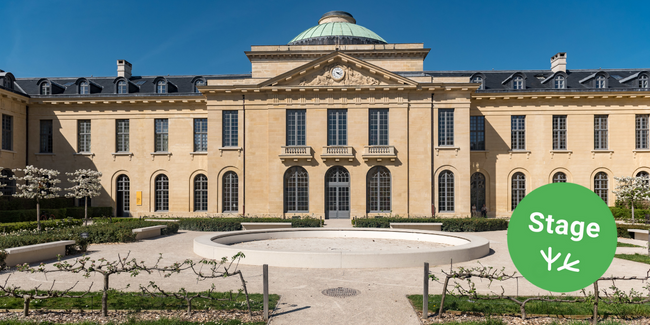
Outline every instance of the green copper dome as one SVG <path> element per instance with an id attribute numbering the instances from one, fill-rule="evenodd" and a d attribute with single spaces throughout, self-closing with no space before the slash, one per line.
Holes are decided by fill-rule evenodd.
<path id="1" fill-rule="evenodd" d="M 372 31 L 362 26 L 356 24 L 356 20 L 349 13 L 340 11 L 332 11 L 323 15 L 319 21 L 319 24 L 304 31 L 290 41 L 287 45 L 321 45 L 366 44 L 386 44 L 387 42 L 381 37 Z"/>

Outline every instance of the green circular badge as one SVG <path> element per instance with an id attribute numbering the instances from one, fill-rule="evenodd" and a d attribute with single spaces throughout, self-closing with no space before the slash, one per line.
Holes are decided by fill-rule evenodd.
<path id="1" fill-rule="evenodd" d="M 529 281 L 540 288 L 554 292 L 570 292 L 582 289 L 590 285 L 604 274 L 613 260 L 617 244 L 617 232 L 615 222 L 610 210 L 603 200 L 591 190 L 573 183 L 553 183 L 539 187 L 524 197 L 513 212 L 509 223 L 507 237 L 509 253 L 518 271 Z"/>

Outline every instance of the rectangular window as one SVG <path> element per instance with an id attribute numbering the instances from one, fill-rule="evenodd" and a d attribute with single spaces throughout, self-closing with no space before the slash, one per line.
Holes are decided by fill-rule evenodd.
<path id="1" fill-rule="evenodd" d="M 438 109 L 438 146 L 454 146 L 454 109 Z"/>
<path id="2" fill-rule="evenodd" d="M 91 152 L 91 120 L 78 120 L 78 152 L 83 153 Z"/>
<path id="3" fill-rule="evenodd" d="M 646 114 L 642 115 L 636 115 L 636 149 L 650 149 L 649 144 L 649 115 Z"/>
<path id="4" fill-rule="evenodd" d="M 53 153 L 53 124 L 52 120 L 40 120 L 40 153 Z"/>
<path id="5" fill-rule="evenodd" d="M 485 120 L 484 116 L 470 116 L 470 150 L 485 150 Z"/>
<path id="6" fill-rule="evenodd" d="M 525 116 L 520 115 L 518 116 L 511 116 L 511 150 L 525 150 Z"/>
<path id="7" fill-rule="evenodd" d="M 168 119 L 155 119 L 155 152 L 168 152 Z"/>
<path id="8" fill-rule="evenodd" d="M 208 129 L 207 128 L 207 118 L 198 118 L 194 120 L 194 152 L 206 152 L 207 150 Z"/>
<path id="9" fill-rule="evenodd" d="M 222 138 L 222 147 L 238 147 L 238 111 L 228 111 L 223 111 L 222 120 L 222 129 L 223 133 Z"/>
<path id="10" fill-rule="evenodd" d="M 328 132 L 328 146 L 347 146 L 347 109 L 329 109 L 328 112 L 327 128 Z"/>
<path id="11" fill-rule="evenodd" d="M 594 115 L 594 150 L 608 150 L 608 115 Z"/>
<path id="12" fill-rule="evenodd" d="M 567 136 L 566 115 L 553 115 L 553 150 L 567 150 Z"/>
<path id="13" fill-rule="evenodd" d="M 306 146 L 306 140 L 305 136 L 306 130 L 306 110 L 287 110 L 287 122 L 286 129 L 287 133 L 286 138 L 286 146 Z"/>
<path id="14" fill-rule="evenodd" d="M 9 115 L 4 115 L 3 113 L 2 118 L 2 150 L 13 150 L 13 117 Z"/>
<path id="15" fill-rule="evenodd" d="M 120 119 L 116 121 L 116 152 L 129 152 L 129 131 L 130 133 L 129 120 L 127 119 Z"/>
<path id="16" fill-rule="evenodd" d="M 388 109 L 371 109 L 369 112 L 369 145 L 388 145 Z"/>

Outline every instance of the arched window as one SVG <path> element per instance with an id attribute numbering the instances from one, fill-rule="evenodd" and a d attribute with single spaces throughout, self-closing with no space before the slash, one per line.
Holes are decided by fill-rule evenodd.
<path id="1" fill-rule="evenodd" d="M 479 90 L 485 89 L 484 88 L 483 77 L 479 75 L 475 75 L 470 82 L 475 83 L 481 84 L 480 85 L 478 89 Z"/>
<path id="2" fill-rule="evenodd" d="M 89 94 L 90 92 L 90 86 L 88 81 L 82 81 L 79 85 L 79 94 Z"/>
<path id="3" fill-rule="evenodd" d="M 607 88 L 606 79 L 606 77 L 602 75 L 598 75 L 596 78 L 595 83 L 595 88 L 602 89 Z"/>
<path id="4" fill-rule="evenodd" d="M 41 95 L 51 95 L 51 86 L 49 82 L 43 82 L 41 85 Z"/>
<path id="5" fill-rule="evenodd" d="M 206 176 L 202 174 L 198 174 L 194 179 L 194 211 L 208 211 L 208 180 Z"/>
<path id="6" fill-rule="evenodd" d="M 195 81 L 194 86 L 194 92 L 196 93 L 200 93 L 200 91 L 197 87 L 201 86 L 205 86 L 205 80 L 201 79 L 199 79 Z"/>
<path id="7" fill-rule="evenodd" d="M 119 80 L 117 84 L 117 93 L 120 94 L 127 94 L 128 92 L 127 82 L 123 80 Z"/>
<path id="8" fill-rule="evenodd" d="M 155 211 L 169 211 L 169 183 L 167 175 L 161 174 L 156 177 L 155 182 Z"/>
<path id="9" fill-rule="evenodd" d="M 594 191 L 597 195 L 601 197 L 605 203 L 608 203 L 608 175 L 604 172 L 601 172 L 597 173 L 594 179 Z"/>
<path id="10" fill-rule="evenodd" d="M 128 217 L 130 209 L 130 180 L 128 176 L 124 175 L 120 175 L 117 179 L 116 187 L 117 191 L 116 204 L 117 202 L 116 215 L 118 217 Z"/>
<path id="11" fill-rule="evenodd" d="M 285 205 L 285 213 L 304 213 L 309 211 L 309 177 L 307 172 L 303 167 L 295 166 L 290 168 L 285 172 L 284 181 L 285 191 L 284 189 L 285 199 L 284 197 Z"/>
<path id="12" fill-rule="evenodd" d="M 515 76 L 513 79 L 513 89 L 515 90 L 519 90 L 524 89 L 524 80 L 522 76 Z"/>
<path id="13" fill-rule="evenodd" d="M 511 205 L 511 209 L 514 211 L 519 202 L 523 199 L 526 194 L 526 184 L 525 175 L 520 172 L 516 172 L 512 177 L 512 190 L 511 197 L 512 195 Z"/>
<path id="14" fill-rule="evenodd" d="M 167 82 L 164 80 L 159 80 L 156 84 L 156 93 L 161 94 L 167 93 Z"/>
<path id="15" fill-rule="evenodd" d="M 439 212 L 454 212 L 454 176 L 452 172 L 447 169 L 439 174 L 439 178 L 438 182 L 439 188 L 438 192 L 439 198 L 438 197 L 439 205 Z"/>
<path id="16" fill-rule="evenodd" d="M 5 185 L 1 187 L 0 188 L 0 192 L 5 196 L 10 196 L 16 193 L 16 182 L 12 177 L 14 176 L 13 172 L 9 169 L 3 169 L 0 173 L 1 177 L 0 178 L 0 184 Z"/>
<path id="17" fill-rule="evenodd" d="M 222 184 L 223 184 L 222 199 L 223 213 L 233 213 L 238 212 L 238 176 L 234 171 L 229 171 L 224 174 Z"/>
<path id="18" fill-rule="evenodd" d="M 645 89 L 649 88 L 649 79 L 647 75 L 645 74 L 641 74 L 638 79 L 638 87 L 641 88 L 645 88 Z"/>
<path id="19" fill-rule="evenodd" d="M 478 212 L 482 211 L 481 209 L 486 202 L 485 200 L 486 188 L 486 184 L 485 177 L 481 172 L 477 172 L 471 175 L 471 205 L 475 206 Z"/>
<path id="20" fill-rule="evenodd" d="M 368 172 L 367 181 L 367 191 L 368 195 L 367 202 L 367 211 L 372 213 L 383 212 L 391 212 L 391 176 L 390 172 L 386 167 L 380 166 L 375 166 Z"/>
<path id="21" fill-rule="evenodd" d="M 554 174 L 552 181 L 554 183 L 565 183 L 567 182 L 567 178 L 565 173 L 561 172 L 558 172 Z"/>
<path id="22" fill-rule="evenodd" d="M 562 75 L 557 75 L 554 80 L 554 88 L 557 89 L 565 89 L 566 87 L 565 77 Z"/>
<path id="23" fill-rule="evenodd" d="M 648 172 L 644 171 L 641 171 L 636 174 L 636 177 L 642 178 L 643 179 L 643 183 L 647 185 L 650 181 L 650 175 Z"/>

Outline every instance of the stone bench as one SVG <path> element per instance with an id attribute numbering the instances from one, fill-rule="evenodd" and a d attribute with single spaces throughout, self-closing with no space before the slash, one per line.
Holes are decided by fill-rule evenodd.
<path id="1" fill-rule="evenodd" d="M 154 237 L 160 236 L 161 234 L 162 229 L 167 228 L 167 225 L 155 225 L 157 226 L 153 226 L 133 229 L 132 232 L 136 234 L 136 240 L 139 240 Z"/>
<path id="2" fill-rule="evenodd" d="M 59 255 L 65 256 L 66 251 L 65 247 L 68 245 L 72 245 L 76 243 L 74 240 L 64 240 L 62 241 L 50 242 L 46 243 L 30 245 L 4 249 L 8 254 L 5 261 L 8 266 L 15 266 L 19 264 L 39 262 L 47 260 L 54 259 Z"/>
<path id="3" fill-rule="evenodd" d="M 154 222 L 177 222 L 180 220 L 176 219 L 146 219 L 143 221 Z"/>
<path id="4" fill-rule="evenodd" d="M 292 226 L 291 222 L 242 222 L 241 224 L 243 228 L 243 230 L 252 230 L 269 229 L 288 228 L 292 228 Z"/>
<path id="5" fill-rule="evenodd" d="M 413 229 L 422 230 L 441 231 L 442 225 L 442 223 L 410 223 L 404 222 L 406 223 L 390 223 L 390 228 L 395 229 Z"/>
<path id="6" fill-rule="evenodd" d="M 630 234 L 632 238 L 638 240 L 642 240 L 647 241 L 649 232 L 648 230 L 638 229 L 628 229 L 628 233 Z"/>

